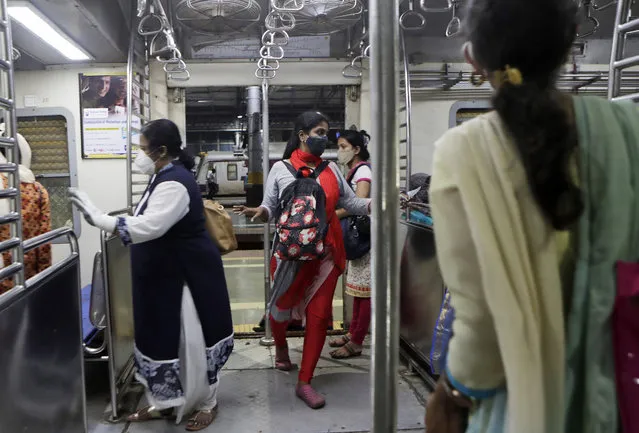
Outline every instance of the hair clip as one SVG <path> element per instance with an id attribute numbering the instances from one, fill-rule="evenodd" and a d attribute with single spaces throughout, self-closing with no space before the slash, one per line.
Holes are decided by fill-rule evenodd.
<path id="1" fill-rule="evenodd" d="M 520 70 L 517 68 L 513 68 L 506 64 L 505 70 L 500 72 L 500 81 L 503 83 L 510 83 L 511 85 L 518 86 L 523 83 L 523 77 Z"/>

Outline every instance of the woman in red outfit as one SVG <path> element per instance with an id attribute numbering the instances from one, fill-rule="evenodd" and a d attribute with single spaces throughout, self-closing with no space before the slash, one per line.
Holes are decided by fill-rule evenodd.
<path id="1" fill-rule="evenodd" d="M 331 316 L 333 297 L 338 279 L 345 269 L 346 259 L 340 223 L 335 210 L 343 207 L 352 215 L 366 215 L 370 213 L 370 200 L 357 197 L 344 178 L 336 164 L 330 163 L 327 169 L 321 171 L 318 180 L 326 196 L 325 210 L 328 232 L 324 241 L 326 253 L 322 259 L 307 261 L 285 261 L 272 257 L 273 283 L 270 310 L 270 320 L 276 347 L 275 369 L 289 371 L 294 369 L 289 357 L 286 335 L 287 326 L 291 320 L 304 319 L 306 330 L 301 367 L 295 394 L 314 410 L 325 406 L 325 398 L 311 386 L 311 380 L 325 342 L 328 322 Z M 236 207 L 236 212 L 264 222 L 274 219 L 277 215 L 280 196 L 285 188 L 296 180 L 284 162 L 292 165 L 296 171 L 306 167 L 312 170 L 323 162 L 321 157 L 328 142 L 327 134 L 329 127 L 326 117 L 317 112 L 306 112 L 299 116 L 283 157 L 283 161 L 277 162 L 272 168 L 267 180 L 265 197 L 261 206 L 257 208 Z"/>

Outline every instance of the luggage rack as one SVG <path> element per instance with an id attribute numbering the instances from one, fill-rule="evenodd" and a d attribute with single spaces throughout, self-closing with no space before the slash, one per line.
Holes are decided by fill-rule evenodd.
<path id="1" fill-rule="evenodd" d="M 490 98 L 494 91 L 488 82 L 477 88 L 470 83 L 471 72 L 460 68 L 456 70 L 450 65 L 444 65 L 439 69 L 418 70 L 410 71 L 410 79 L 409 88 L 412 96 L 416 98 L 437 100 Z M 595 70 L 591 71 L 567 71 L 560 74 L 557 83 L 559 89 L 566 92 L 606 97 L 609 91 L 610 72 L 606 70 Z M 625 71 L 621 77 L 620 71 L 616 70 L 613 74 L 615 89 L 615 94 L 624 98 L 639 98 L 639 71 Z M 403 79 L 400 84 L 403 91 L 406 87 L 406 83 Z M 639 55 L 636 60 L 639 64 Z"/>

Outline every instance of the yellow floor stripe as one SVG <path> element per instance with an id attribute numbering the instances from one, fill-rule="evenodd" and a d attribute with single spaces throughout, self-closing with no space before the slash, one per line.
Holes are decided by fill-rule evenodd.
<path id="1" fill-rule="evenodd" d="M 253 328 L 258 326 L 258 324 L 238 324 L 234 325 L 234 332 L 237 333 L 254 333 Z M 334 321 L 333 326 L 334 329 L 337 330 L 341 329 L 342 325 L 342 321 Z"/>

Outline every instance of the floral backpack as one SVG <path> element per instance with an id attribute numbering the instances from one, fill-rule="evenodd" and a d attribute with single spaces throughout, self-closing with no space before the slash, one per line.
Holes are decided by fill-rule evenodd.
<path id="1" fill-rule="evenodd" d="M 285 188 L 282 194 L 278 208 L 276 223 L 277 240 L 274 247 L 274 254 L 278 259 L 286 261 L 310 261 L 323 258 L 325 254 L 325 239 L 328 229 L 328 224 L 325 205 L 326 201 L 325 192 L 317 180 L 322 171 L 328 167 L 328 162 L 324 161 L 317 168 L 302 167 L 297 171 L 289 162 L 283 162 L 295 178 L 295 181 Z"/>

